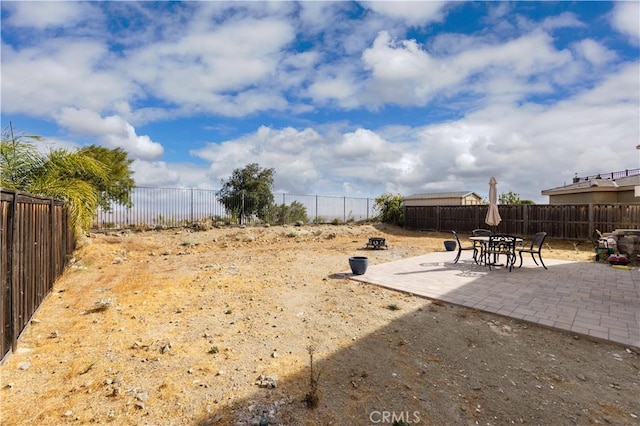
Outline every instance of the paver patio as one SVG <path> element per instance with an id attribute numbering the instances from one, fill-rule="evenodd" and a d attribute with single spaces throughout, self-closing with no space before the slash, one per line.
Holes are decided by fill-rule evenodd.
<path id="1" fill-rule="evenodd" d="M 575 262 L 545 259 L 548 270 L 534 264 L 530 257 L 525 259 L 522 269 L 514 268 L 512 272 L 504 268 L 489 268 L 476 264 L 464 255 L 456 265 L 452 261 L 456 252 L 437 252 L 377 265 L 370 265 L 364 275 L 347 274 L 351 279 L 409 293 L 547 326 L 625 345 L 640 347 L 640 269 L 616 269 L 605 263 L 587 262 Z"/>

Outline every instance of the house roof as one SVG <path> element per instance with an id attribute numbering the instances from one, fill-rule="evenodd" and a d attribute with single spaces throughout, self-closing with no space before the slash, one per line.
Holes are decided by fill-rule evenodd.
<path id="1" fill-rule="evenodd" d="M 595 178 L 566 185 L 541 191 L 541 195 L 553 195 L 577 193 L 592 192 L 614 191 L 627 190 L 633 190 L 633 186 L 640 185 L 640 175 L 633 175 L 635 176 L 622 177 L 614 180 L 612 179 L 601 179 Z"/>
<path id="2" fill-rule="evenodd" d="M 470 191 L 458 191 L 456 192 L 429 193 L 420 194 L 416 194 L 405 197 L 405 200 L 418 199 L 432 199 L 455 198 L 464 198 L 468 196 L 473 196 L 479 199 L 482 199 L 479 195 L 474 192 Z"/>

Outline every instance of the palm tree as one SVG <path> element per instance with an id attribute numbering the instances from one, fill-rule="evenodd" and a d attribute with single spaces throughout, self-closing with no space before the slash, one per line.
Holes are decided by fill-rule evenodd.
<path id="1" fill-rule="evenodd" d="M 53 149 L 46 156 L 39 151 L 34 143 L 42 140 L 40 136 L 26 135 L 15 136 L 10 125 L 3 133 L 0 145 L 0 186 L 39 195 L 54 197 L 62 200 L 70 207 L 70 217 L 72 224 L 78 232 L 88 229 L 99 202 L 99 191 L 92 182 L 98 181 L 108 184 L 110 177 L 108 167 L 99 161 L 81 152 L 74 152 L 63 149 Z M 88 180 L 86 176 L 91 176 L 93 180 Z"/>

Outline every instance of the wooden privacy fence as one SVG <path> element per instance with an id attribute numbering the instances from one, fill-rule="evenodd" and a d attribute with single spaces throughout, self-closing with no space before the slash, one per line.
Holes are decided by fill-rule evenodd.
<path id="1" fill-rule="evenodd" d="M 0 193 L 0 237 L 1 241 L 0 264 L 1 281 L 0 304 L 0 340 L 1 360 L 11 350 L 15 352 L 19 336 L 41 303 L 52 288 L 55 281 L 63 272 L 69 255 L 74 250 L 75 240 L 73 231 L 69 225 L 68 210 L 61 201 L 50 198 L 31 195 L 12 190 L 2 189 Z"/>
<path id="2" fill-rule="evenodd" d="M 607 232 L 623 228 L 640 229 L 640 204 L 572 204 L 570 205 L 499 205 L 499 210 L 502 221 L 495 229 L 496 232 L 521 236 L 529 236 L 541 230 L 547 232 L 549 237 L 572 240 L 592 240 L 596 230 Z M 411 229 L 430 230 L 444 232 L 455 230 L 461 232 L 468 232 L 478 228 L 490 228 L 484 222 L 488 207 L 487 205 L 477 205 L 473 206 L 405 206 L 405 227 Z"/>

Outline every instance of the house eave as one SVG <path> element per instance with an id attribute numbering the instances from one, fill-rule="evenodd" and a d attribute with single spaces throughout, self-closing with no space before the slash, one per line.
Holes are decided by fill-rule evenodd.
<path id="1" fill-rule="evenodd" d="M 561 195 L 582 193 L 603 192 L 618 192 L 628 190 L 626 187 L 601 187 L 593 186 L 595 187 L 581 188 L 558 188 L 546 190 L 542 190 L 541 194 L 549 196 L 552 195 Z M 630 189 L 634 188 L 631 185 L 629 188 Z"/>

